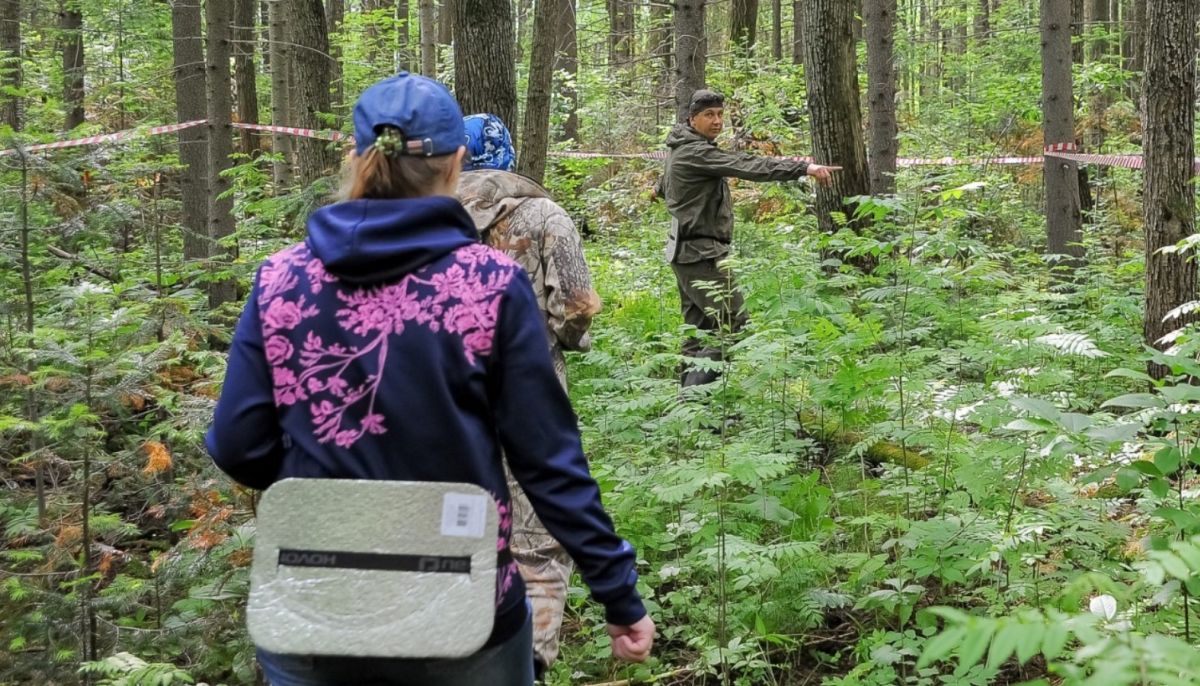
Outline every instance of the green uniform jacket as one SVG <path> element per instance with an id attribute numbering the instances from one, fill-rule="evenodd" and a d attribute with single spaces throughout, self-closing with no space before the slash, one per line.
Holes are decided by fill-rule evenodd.
<path id="1" fill-rule="evenodd" d="M 774 158 L 724 151 L 685 124 L 675 124 L 667 139 L 668 153 L 664 174 L 655 190 L 665 201 L 673 221 L 667 247 L 667 259 L 672 262 L 687 263 L 723 257 L 729 250 L 733 228 L 732 200 L 726 176 L 753 181 L 782 181 L 798 179 L 806 175 L 808 163 L 782 158 Z"/>

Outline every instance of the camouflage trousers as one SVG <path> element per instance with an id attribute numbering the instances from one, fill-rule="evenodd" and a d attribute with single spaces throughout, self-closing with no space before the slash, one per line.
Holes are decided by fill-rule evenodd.
<path id="1" fill-rule="evenodd" d="M 533 650 L 535 657 L 547 668 L 553 663 L 559 653 L 559 633 L 562 622 L 570 578 L 573 570 L 573 562 L 559 542 L 549 534 L 535 513 L 525 493 L 514 479 L 505 462 L 505 468 L 513 511 L 513 524 L 510 547 L 526 587 L 527 596 L 532 606 Z"/>

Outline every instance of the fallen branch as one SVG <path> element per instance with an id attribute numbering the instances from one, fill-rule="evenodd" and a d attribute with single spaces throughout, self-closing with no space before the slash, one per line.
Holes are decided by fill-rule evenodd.
<path id="1" fill-rule="evenodd" d="M 55 256 L 69 261 L 82 267 L 93 274 L 114 283 L 118 283 L 120 279 L 111 273 L 101 268 L 93 266 L 85 262 L 77 256 L 51 245 L 47 245 L 46 248 L 49 253 Z"/>
<path id="2" fill-rule="evenodd" d="M 662 680 L 690 673 L 694 670 L 687 668 L 681 668 L 662 674 L 654 676 L 647 680 L 636 682 L 637 683 L 651 684 L 656 683 Z M 622 680 L 591 684 L 587 686 L 632 686 L 635 682 L 630 679 L 624 679 Z"/>

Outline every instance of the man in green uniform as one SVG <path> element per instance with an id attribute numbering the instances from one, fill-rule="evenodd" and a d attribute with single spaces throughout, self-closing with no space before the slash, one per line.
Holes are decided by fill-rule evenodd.
<path id="1" fill-rule="evenodd" d="M 832 173 L 841 167 L 812 164 L 785 158 L 772 158 L 721 150 L 714 142 L 723 129 L 724 96 L 710 90 L 698 90 L 691 97 L 687 124 L 675 124 L 667 139 L 668 154 L 664 173 L 655 190 L 655 195 L 664 199 L 672 219 L 666 251 L 666 256 L 676 275 L 685 323 L 704 331 L 739 330 L 744 326 L 743 300 L 730 273 L 721 263 L 729 253 L 733 227 L 732 200 L 726 177 L 757 181 L 786 181 L 811 176 L 824 186 L 830 183 Z M 683 345 L 683 355 L 718 361 L 722 359 L 720 348 L 706 347 L 698 338 L 689 338 Z M 713 382 L 719 375 L 714 371 L 692 368 L 684 371 L 681 380 L 683 387 Z M 700 283 L 717 283 L 719 288 L 701 287 Z"/>

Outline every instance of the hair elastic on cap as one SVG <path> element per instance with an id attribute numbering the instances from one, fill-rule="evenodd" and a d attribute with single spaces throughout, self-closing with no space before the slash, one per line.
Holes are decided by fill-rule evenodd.
<path id="1" fill-rule="evenodd" d="M 408 155 L 429 157 L 433 156 L 433 141 L 429 138 L 409 140 L 405 139 L 402 133 L 394 129 L 385 128 L 379 134 L 372 145 L 388 157 L 394 157 L 402 155 Z"/>

